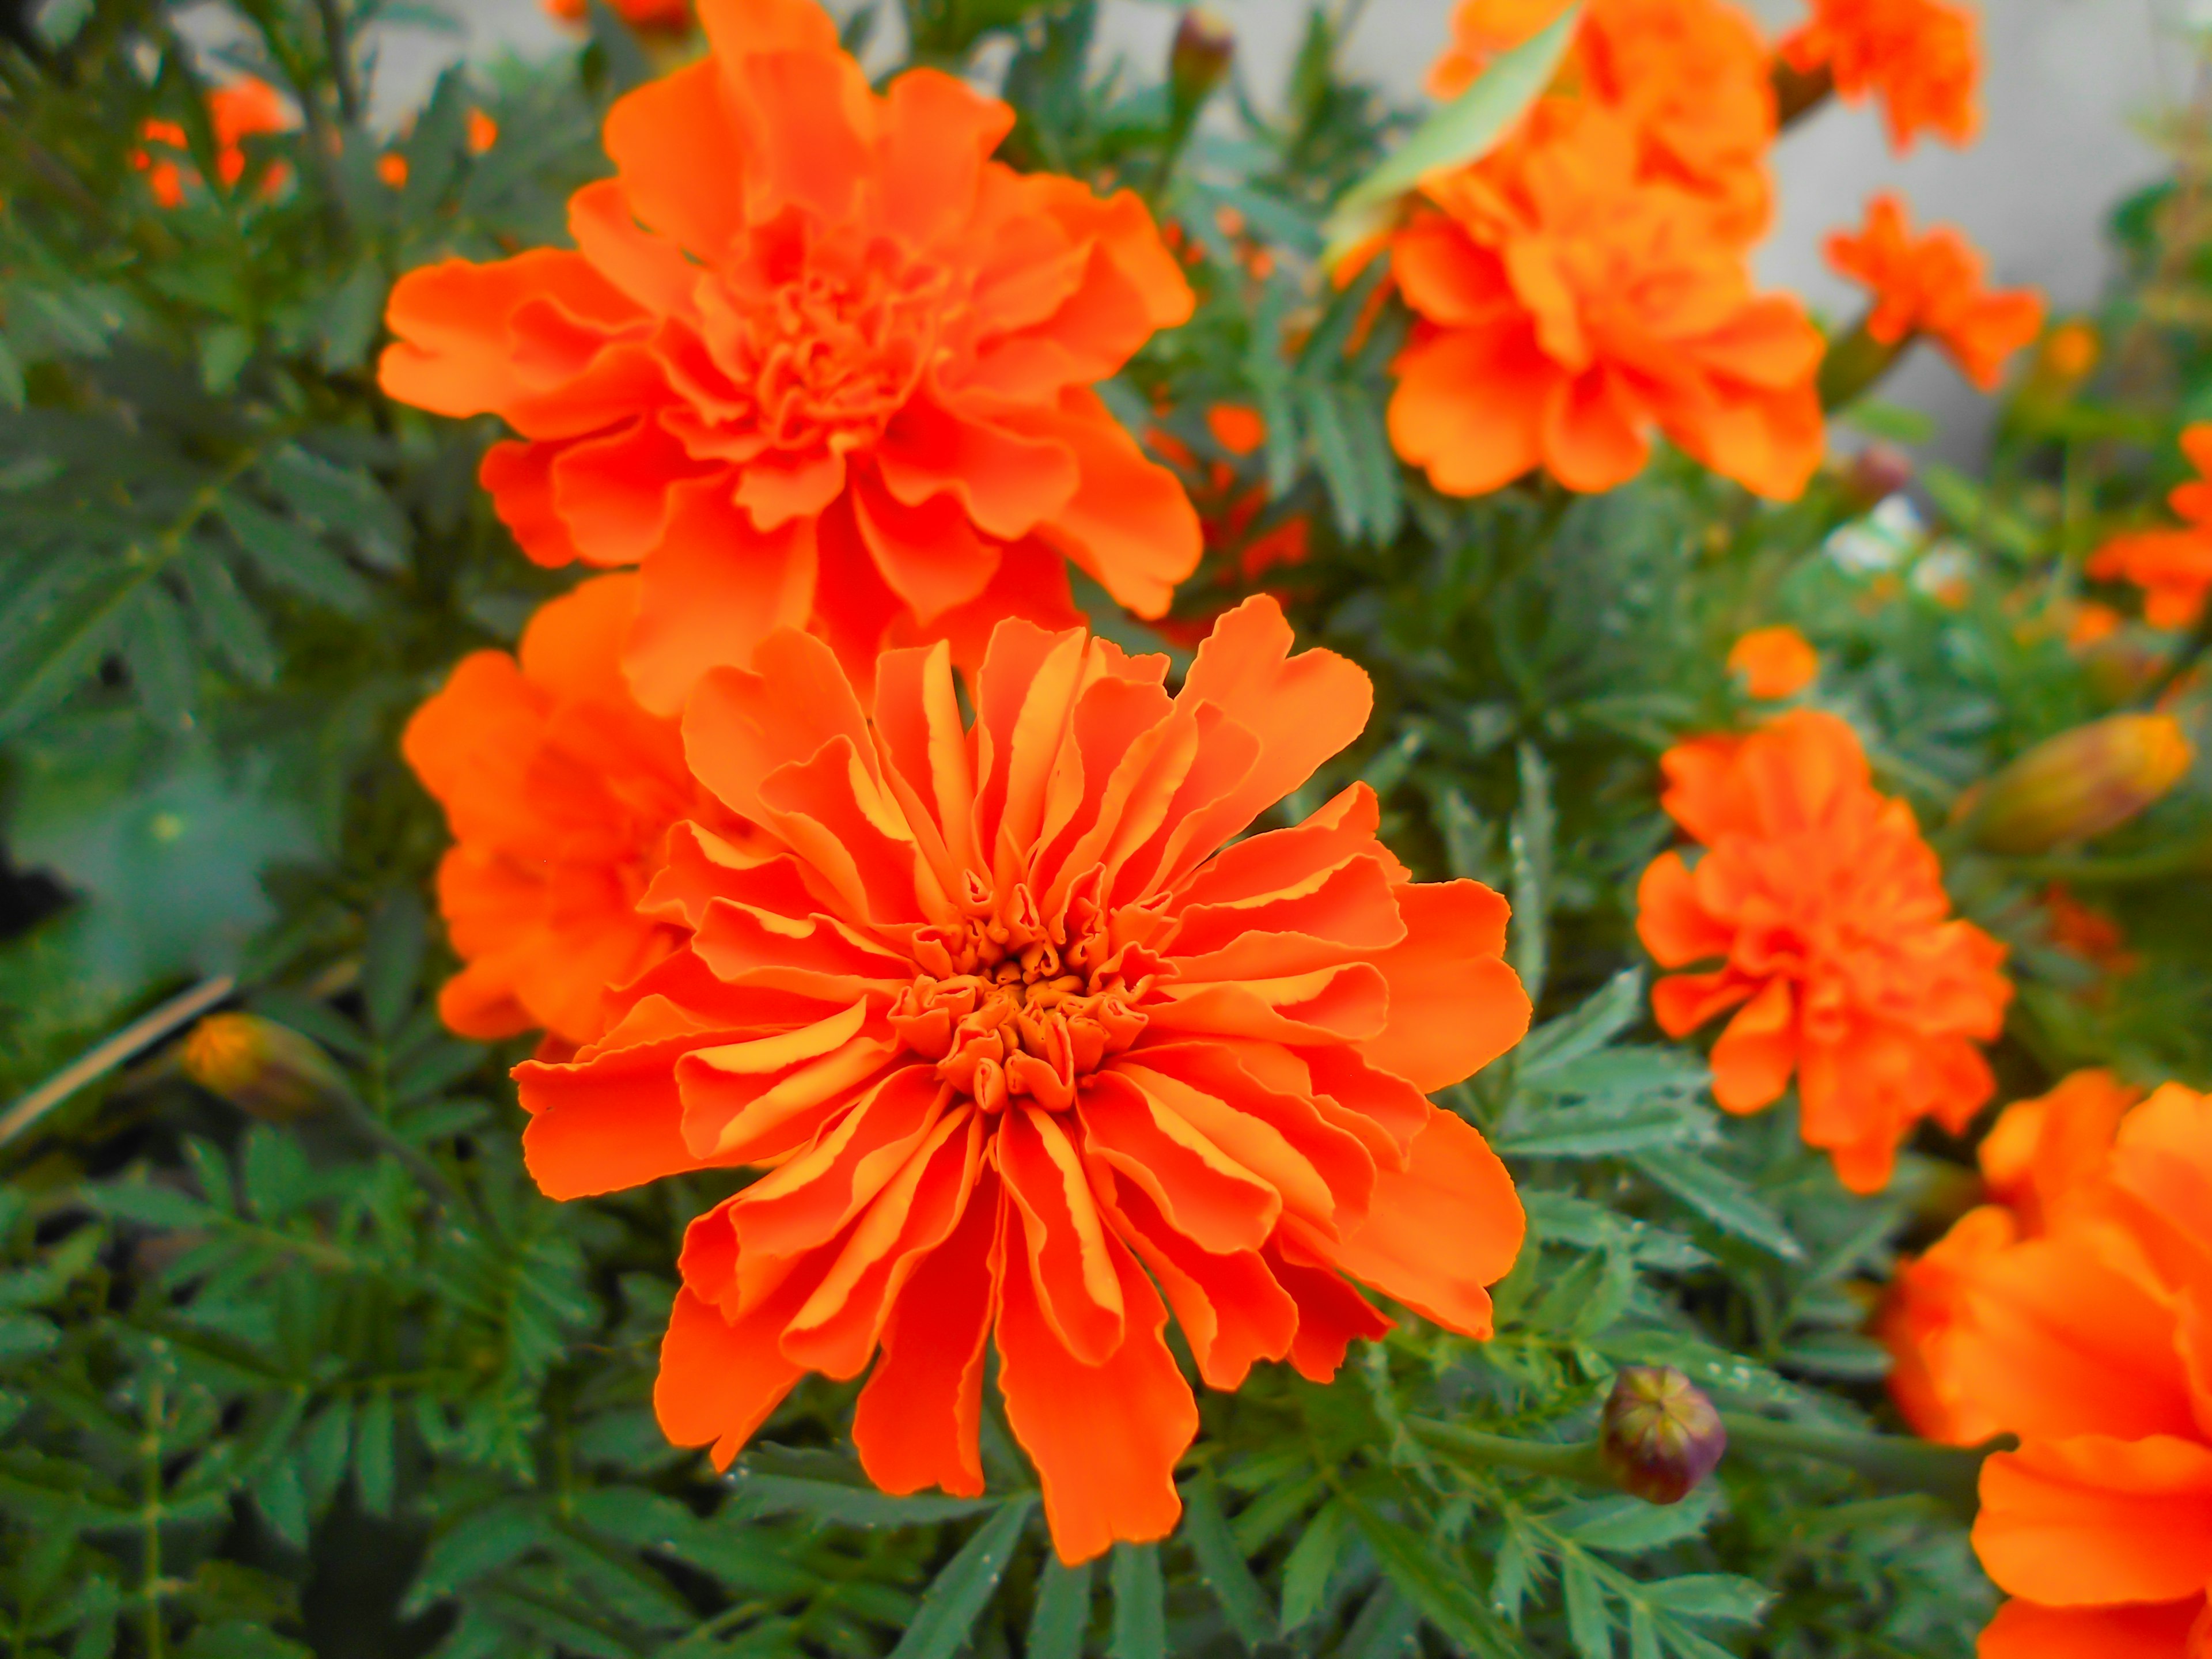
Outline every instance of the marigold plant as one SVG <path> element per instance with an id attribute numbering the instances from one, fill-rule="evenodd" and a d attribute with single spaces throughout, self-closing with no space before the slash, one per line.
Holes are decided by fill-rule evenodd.
<path id="1" fill-rule="evenodd" d="M 1624 120 L 1593 103 L 1545 100 L 1515 140 L 1482 165 L 1426 181 L 1425 206 L 1389 245 L 1392 270 L 1419 324 L 1401 358 L 1388 416 L 1393 445 L 1443 493 L 1465 496 L 1494 490 L 1539 466 L 1571 490 L 1605 491 L 1638 475 L 1660 432 L 1698 460 L 1762 495 L 1788 499 L 1801 492 L 1820 459 L 1824 426 L 1814 385 L 1823 340 L 1795 299 L 1753 294 L 1741 250 L 1713 234 L 1695 198 L 1638 179 L 1634 135 Z"/>
<path id="2" fill-rule="evenodd" d="M 711 55 L 622 99 L 607 116 L 605 137 L 617 175 L 579 191 L 569 205 L 576 251 L 539 250 L 487 266 L 453 259 L 410 274 L 392 291 L 380 380 L 392 396 L 447 415 L 499 414 L 521 435 L 487 451 L 481 477 L 524 551 L 540 563 L 643 564 L 642 598 L 626 662 L 641 698 L 670 714 L 705 668 L 746 659 L 752 645 L 779 624 L 817 627 L 862 678 L 884 643 L 945 636 L 971 662 L 998 617 L 1073 620 L 1063 560 L 1073 560 L 1138 614 L 1159 615 L 1200 553 L 1197 519 L 1171 474 L 1147 459 L 1092 391 L 1157 330 L 1188 316 L 1192 295 L 1140 201 L 989 161 L 1013 112 L 939 71 L 913 70 L 875 94 L 813 0 L 712 0 L 701 9 Z"/>
<path id="3" fill-rule="evenodd" d="M 1876 792 L 1861 743 L 1847 722 L 1820 710 L 1786 713 L 1749 735 L 1695 738 L 1668 751 L 1662 806 L 1704 851 L 1694 865 L 1671 850 L 1650 865 L 1638 889 L 1638 933 L 1662 968 L 1682 969 L 1719 958 L 1720 968 L 1665 977 L 1653 989 L 1654 1014 L 1668 1034 L 1681 1036 L 1734 1010 L 1711 1052 L 1714 1098 L 1730 1112 L 1752 1112 L 1772 1105 L 1796 1078 L 1805 1141 L 1829 1152 L 1846 1188 L 1875 1192 L 1887 1183 L 1899 1142 L 1924 1116 L 1959 1133 L 1991 1096 L 1996 1084 L 1978 1046 L 1998 1036 L 2012 989 L 2001 969 L 2005 950 L 1975 925 L 1952 917 L 1940 866 L 1906 804 Z"/>
<path id="4" fill-rule="evenodd" d="M 1808 0 L 1812 15 L 1779 43 L 1780 57 L 1801 74 L 1825 73 L 1840 97 L 1854 102 L 1872 95 L 1881 101 L 1891 143 L 1900 153 L 1910 150 L 1918 134 L 1928 131 L 1957 146 L 1972 142 L 1980 128 L 1980 51 L 1975 13 L 1955 0 Z"/>
<path id="5" fill-rule="evenodd" d="M 1830 264 L 1870 289 L 1874 303 L 1863 325 L 1873 340 L 1893 346 L 1922 337 L 1940 344 L 1965 375 L 1984 391 L 1995 389 L 2007 359 L 2035 339 L 2043 326 L 2045 307 L 2041 296 L 2031 289 L 1991 290 L 1984 285 L 1983 258 L 1955 228 L 1941 226 L 1917 238 L 1911 235 L 1902 199 L 1887 192 L 1869 200 L 1864 224 L 1857 233 L 1832 233 L 1824 246 Z"/>

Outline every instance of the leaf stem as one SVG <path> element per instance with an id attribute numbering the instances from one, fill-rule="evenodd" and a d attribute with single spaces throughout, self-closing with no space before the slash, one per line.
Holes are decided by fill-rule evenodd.
<path id="1" fill-rule="evenodd" d="M 2017 1444 L 2014 1437 L 2000 1436 L 1977 1447 L 1952 1447 L 1905 1437 L 1827 1428 L 1725 1411 L 1721 1418 L 1733 1446 L 1794 1454 L 1848 1468 L 1888 1491 L 1923 1493 L 1970 1519 L 1977 1510 L 1978 1480 L 1983 1462 L 1992 1453 Z"/>

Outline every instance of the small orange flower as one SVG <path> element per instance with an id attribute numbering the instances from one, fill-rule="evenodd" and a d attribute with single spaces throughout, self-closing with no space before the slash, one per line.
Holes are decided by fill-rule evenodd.
<path id="1" fill-rule="evenodd" d="M 1973 1543 L 1989 1575 L 2012 1597 L 1980 1638 L 1981 1659 L 2057 1659 L 2091 1655 L 2132 1659 L 2201 1659 L 2212 1636 L 2212 1388 L 2204 1364 L 2212 1325 L 2212 1100 L 2169 1084 L 2124 1115 L 2100 1164 L 2091 1145 L 2083 1171 L 2039 1231 L 1980 1254 L 1963 1269 L 1951 1328 L 1926 1354 L 1938 1385 L 2021 1443 L 1984 1464 Z"/>
<path id="2" fill-rule="evenodd" d="M 1393 270 L 1420 324 L 1400 360 L 1388 423 L 1395 449 L 1449 495 L 1486 494 L 1540 466 L 1571 489 L 1601 492 L 1628 481 L 1645 465 L 1656 430 L 1700 462 L 1760 495 L 1787 499 L 1800 494 L 1820 459 L 1824 429 L 1814 382 L 1824 342 L 1793 298 L 1753 295 L 1741 251 L 1709 234 L 1701 209 L 1680 190 L 1638 180 L 1630 129 L 1593 103 L 1548 98 L 1535 107 L 1520 135 L 1480 166 L 1432 180 L 1425 187 L 1431 206 L 1392 239 Z"/>
<path id="3" fill-rule="evenodd" d="M 472 155 L 481 155 L 488 152 L 496 143 L 499 134 L 498 124 L 494 118 L 480 109 L 471 109 L 468 113 L 465 141 L 468 152 Z"/>
<path id="4" fill-rule="evenodd" d="M 2125 936 L 2112 917 L 2083 903 L 2063 884 L 2052 884 L 2043 895 L 2045 917 L 2051 944 L 2115 977 L 2131 973 L 2140 960 L 2125 948 Z"/>
<path id="5" fill-rule="evenodd" d="M 2212 594 L 2212 422 L 2191 425 L 2182 433 L 2179 446 L 2201 477 L 2175 488 L 2167 497 L 2172 508 L 2188 523 L 2186 529 L 2136 532 L 2112 538 L 2092 556 L 2087 567 L 2089 574 L 2101 580 L 2124 580 L 2145 589 L 2144 617 L 2156 628 L 2185 628 L 2193 625 L 2203 614 L 2208 594 Z"/>
<path id="6" fill-rule="evenodd" d="M 2124 625 L 2124 617 L 2112 607 L 2091 601 L 2083 601 L 2072 606 L 2067 620 L 2065 641 L 2070 651 L 2084 653 L 2112 638 Z"/>
<path id="7" fill-rule="evenodd" d="M 1878 793 L 1856 734 L 1835 715 L 1802 709 L 1782 715 L 1747 736 L 1705 737 L 1679 744 L 1663 757 L 1665 811 L 1706 851 L 1694 866 L 1671 850 L 1653 861 L 1639 884 L 1638 933 L 1657 962 L 1672 969 L 1720 957 L 1718 969 L 1664 977 L 1654 988 L 1654 1015 L 1668 1036 L 1683 1036 L 1732 1008 L 1738 1011 L 1711 1049 L 1714 1097 L 1727 1110 L 1745 1114 L 1771 1105 L 1796 1077 L 1805 1141 L 1829 1152 L 1844 1185 L 1863 1194 L 1887 1185 L 1898 1145 L 1927 1115 L 1959 1133 L 1994 1091 L 1994 1080 L 1977 1045 L 1998 1036 L 2012 988 L 2001 969 L 2005 949 L 1971 923 L 1951 918 L 1940 866 L 1905 803 Z"/>
<path id="8" fill-rule="evenodd" d="M 297 123 L 293 109 L 276 89 L 254 76 L 245 76 L 209 92 L 206 103 L 217 148 L 216 174 L 224 188 L 233 187 L 242 179 L 249 162 L 241 144 L 248 136 L 290 131 Z M 149 187 L 159 205 L 170 210 L 181 204 L 186 179 L 196 175 L 176 161 L 155 155 L 143 147 L 131 153 L 132 167 L 148 174 Z M 167 120 L 149 119 L 141 129 L 144 142 L 179 152 L 187 151 L 190 141 L 181 125 Z M 269 167 L 261 186 L 264 196 L 276 194 L 289 176 L 289 169 L 281 162 Z"/>
<path id="9" fill-rule="evenodd" d="M 1894 1358 L 1888 1387 L 1909 1424 L 1923 1437 L 1951 1444 L 1976 1445 L 2001 1431 L 2002 1425 L 1971 1397 L 1956 1394 L 1939 1350 L 1959 1324 L 1977 1266 L 2023 1238 L 2041 1237 L 2069 1195 L 2089 1187 L 2101 1172 L 2121 1120 L 2142 1093 L 2101 1069 L 2073 1073 L 2043 1097 L 2015 1103 L 2002 1111 L 1982 1144 L 1978 1156 L 1989 1201 L 1966 1214 L 1922 1256 L 1900 1260 L 1875 1330 Z"/>
<path id="10" fill-rule="evenodd" d="M 1216 441 L 1231 453 L 1242 458 L 1254 453 L 1267 441 L 1267 425 L 1259 411 L 1248 406 L 1224 404 L 1210 407 L 1206 416 L 1208 429 Z"/>
<path id="11" fill-rule="evenodd" d="M 635 28 L 682 34 L 691 28 L 690 0 L 610 0 L 613 12 Z M 544 10 L 552 17 L 565 22 L 580 22 L 587 16 L 587 0 L 541 0 Z"/>
<path id="12" fill-rule="evenodd" d="M 1765 50 L 1753 20 L 1724 0 L 1589 0 L 1568 61 L 1553 88 L 1555 95 L 1588 98 L 1623 118 L 1637 135 L 1640 177 L 1676 186 L 1709 206 L 1712 234 L 1747 245 L 1764 234 L 1771 219 L 1771 191 L 1765 159 L 1776 132 L 1777 113 Z M 1463 91 L 1496 54 L 1521 44 L 1554 21 L 1564 0 L 1460 0 L 1452 18 L 1453 41 L 1429 72 L 1428 89 L 1440 98 Z"/>
<path id="13" fill-rule="evenodd" d="M 1372 687 L 1357 665 L 1322 650 L 1296 656 L 1280 611 L 1257 598 L 1222 618 L 1172 698 L 1164 661 L 1012 619 L 995 629 L 963 716 L 945 644 L 885 653 L 874 671 L 873 717 L 825 644 L 790 629 L 770 635 L 748 669 L 711 672 L 686 708 L 684 745 L 700 783 L 767 838 L 753 853 L 684 825 L 643 908 L 696 931 L 621 999 L 622 1021 L 573 1062 L 519 1067 L 528 1167 L 551 1196 L 582 1196 L 702 1166 L 763 1166 L 769 1172 L 690 1225 L 654 1401 L 664 1430 L 726 1466 L 803 1374 L 868 1378 L 852 1432 L 870 1477 L 890 1492 L 983 1491 L 977 1434 L 988 1339 L 1008 1423 L 1036 1465 L 1055 1548 L 1070 1563 L 1171 1531 L 1180 1508 L 1171 1472 L 1198 1426 L 1193 1395 L 1161 1334 L 1171 1307 L 1207 1385 L 1234 1389 L 1261 1358 L 1326 1380 L 1352 1340 L 1389 1328 L 1355 1279 L 1466 1335 L 1490 1333 L 1489 1285 L 1513 1262 L 1524 1223 L 1510 1178 L 1476 1131 L 1424 1097 L 1484 1066 L 1520 1039 L 1530 1010 L 1501 952 L 1507 905 L 1473 881 L 1419 886 L 1376 839 L 1376 798 L 1356 784 L 1298 825 L 1237 838 L 1365 725 Z"/>
<path id="14" fill-rule="evenodd" d="M 407 157 L 400 152 L 392 150 L 378 157 L 375 165 L 376 174 L 381 182 L 395 190 L 404 188 L 410 175 L 410 166 Z"/>
<path id="15" fill-rule="evenodd" d="M 1727 657 L 1729 672 L 1739 678 L 1751 697 L 1768 702 L 1790 697 L 1811 684 L 1820 673 L 1819 655 L 1796 629 L 1785 624 L 1753 630 L 1741 636 Z"/>
<path id="16" fill-rule="evenodd" d="M 525 551 L 540 563 L 643 564 L 643 594 L 625 665 L 647 706 L 672 714 L 699 672 L 738 661 L 777 625 L 812 626 L 863 678 L 884 643 L 945 636 L 969 663 L 1000 616 L 1072 619 L 1064 559 L 1072 559 L 1139 615 L 1160 615 L 1200 552 L 1197 518 L 1171 474 L 1147 459 L 1093 390 L 1158 329 L 1188 317 L 1193 296 L 1140 200 L 1126 191 L 1103 201 L 1072 179 L 1017 173 L 987 158 L 1012 123 L 1012 111 L 939 71 L 913 70 L 878 95 L 813 0 L 706 0 L 709 56 L 618 100 L 605 128 L 617 173 L 571 198 L 575 252 L 540 250 L 486 266 L 453 260 L 408 274 L 393 290 L 381 382 L 392 396 L 444 415 L 499 414 L 522 435 L 487 453 L 482 478 Z"/>
<path id="17" fill-rule="evenodd" d="M 1869 336 L 1884 344 L 1897 344 L 1917 335 L 1940 343 L 1966 377 L 1984 391 L 1995 389 L 2007 358 L 2034 340 L 2042 327 L 2045 307 L 2041 295 L 2032 289 L 1992 291 L 1984 287 L 1983 258 L 1956 229 L 1942 226 L 1915 240 L 1911 234 L 1903 204 L 1894 194 L 1881 193 L 1869 200 L 1864 228 L 1856 235 L 1838 232 L 1828 236 L 1825 250 L 1831 266 L 1870 288 L 1876 301 L 1865 325 Z"/>
<path id="18" fill-rule="evenodd" d="M 628 574 L 598 578 L 542 606 L 525 630 L 518 658 L 491 649 L 463 659 L 441 690 L 414 714 L 403 737 L 403 752 L 427 789 L 442 804 L 456 841 L 438 871 L 439 901 L 464 969 L 442 988 L 439 1009 L 447 1025 L 461 1035 L 491 1040 L 538 1028 L 570 1046 L 595 1040 L 608 1026 L 607 996 L 669 952 L 683 930 L 636 911 L 672 823 L 704 814 L 726 836 L 738 834 L 690 780 L 676 722 L 648 714 L 632 701 L 619 672 L 619 644 L 636 611 L 638 579 Z"/>
<path id="19" fill-rule="evenodd" d="M 1781 58 L 1802 75 L 1826 69 L 1840 97 L 1853 102 L 1872 93 L 1881 100 L 1892 146 L 1900 153 L 1909 150 L 1919 131 L 1932 131 L 1956 146 L 1973 139 L 1982 118 L 1978 99 L 1980 59 L 1976 18 L 1970 8 L 1945 0 L 1808 0 L 1813 15 L 1778 46 Z"/>

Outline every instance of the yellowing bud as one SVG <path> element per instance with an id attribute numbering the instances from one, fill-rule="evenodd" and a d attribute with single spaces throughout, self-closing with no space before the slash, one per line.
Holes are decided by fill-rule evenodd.
<path id="1" fill-rule="evenodd" d="M 1181 17 L 1171 47 L 1169 70 L 1170 94 L 1177 110 L 1194 112 L 1218 87 L 1229 71 L 1235 51 L 1235 34 L 1225 21 L 1210 9 L 1203 5 L 1188 8 Z"/>
<path id="2" fill-rule="evenodd" d="M 317 1114 L 346 1087 L 341 1074 L 321 1047 L 289 1027 L 249 1012 L 211 1014 L 198 1022 L 179 1046 L 179 1062 L 193 1082 L 228 1101 L 249 1115 L 277 1123 Z"/>
<path id="3" fill-rule="evenodd" d="M 1620 1370 L 1603 1410 L 1600 1436 L 1600 1459 L 1626 1492 L 1658 1505 L 1680 1502 L 1714 1469 L 1728 1448 L 1727 1433 L 1711 1401 L 1680 1370 L 1671 1367 L 1631 1365 Z"/>
<path id="4" fill-rule="evenodd" d="M 2014 760 L 1989 782 L 1972 811 L 1970 823 L 1978 845 L 2001 854 L 2029 855 L 2092 839 L 2136 818 L 2168 793 L 2191 768 L 2194 747 L 2172 715 L 2124 713 L 2092 722 L 2049 739 Z"/>

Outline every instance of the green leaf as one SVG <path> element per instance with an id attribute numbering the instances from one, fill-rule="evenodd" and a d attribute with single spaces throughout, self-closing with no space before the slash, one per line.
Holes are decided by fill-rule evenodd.
<path id="1" fill-rule="evenodd" d="M 86 1194 L 94 1206 L 105 1214 L 152 1228 L 193 1229 L 210 1224 L 216 1214 L 198 1200 L 172 1188 L 140 1182 L 107 1183 L 90 1188 Z"/>
<path id="2" fill-rule="evenodd" d="M 353 1437 L 353 1466 L 356 1494 L 363 1510 L 372 1516 L 385 1516 L 391 1514 L 394 1484 L 394 1414 L 391 1391 L 380 1388 L 367 1396 L 361 1407 Z"/>
<path id="3" fill-rule="evenodd" d="M 932 1583 L 918 1610 L 892 1651 L 892 1659 L 949 1659 L 964 1644 L 977 1617 L 989 1601 L 1010 1559 L 1035 1502 L 1032 1495 L 1024 1494 L 1002 1504 L 974 1534 Z"/>
<path id="4" fill-rule="evenodd" d="M 1522 799 L 1511 822 L 1508 844 L 1512 865 L 1511 907 L 1507 956 L 1532 1003 L 1540 1000 L 1547 974 L 1547 939 L 1556 820 L 1551 793 L 1552 769 L 1534 744 L 1522 743 L 1516 752 Z"/>
<path id="5" fill-rule="evenodd" d="M 158 726 L 183 729 L 191 725 L 197 665 L 182 612 L 175 599 L 158 583 L 149 583 L 139 589 L 125 625 L 121 642 L 124 659 L 140 702 L 148 717 Z"/>
<path id="6" fill-rule="evenodd" d="M 370 921 L 362 954 L 362 989 L 372 1030 L 388 1041 L 413 1005 L 427 944 L 427 918 L 422 898 L 410 889 L 398 889 L 386 895 Z"/>
<path id="7" fill-rule="evenodd" d="M 12 410 L 21 410 L 25 407 L 27 390 L 22 365 L 3 335 L 0 337 L 0 404 Z"/>
<path id="8" fill-rule="evenodd" d="M 1656 1148 L 1631 1155 L 1631 1163 L 1655 1183 L 1693 1208 L 1717 1226 L 1788 1261 L 1802 1261 L 1804 1250 L 1780 1218 L 1740 1181 L 1687 1152 Z"/>
<path id="9" fill-rule="evenodd" d="M 226 494 L 218 503 L 218 514 L 260 574 L 272 584 L 346 616 L 364 616 L 374 605 L 374 593 L 363 579 L 307 527 L 276 515 L 234 494 Z"/>
<path id="10" fill-rule="evenodd" d="M 1113 1596 L 1112 1629 L 1108 1651 L 1109 1659 L 1167 1659 L 1164 1613 L 1164 1585 L 1157 1545 L 1116 1543 L 1109 1565 Z"/>
<path id="11" fill-rule="evenodd" d="M 1308 1623 L 1322 1607 L 1329 1578 L 1338 1561 L 1346 1515 L 1343 1506 L 1334 1501 L 1322 1508 L 1292 1549 L 1284 1568 L 1282 1627 L 1292 1631 Z"/>
<path id="12" fill-rule="evenodd" d="M 341 373 L 362 368 L 381 326 L 388 281 L 382 265 L 372 259 L 357 267 L 331 295 L 316 325 L 320 359 L 325 369 Z"/>
<path id="13" fill-rule="evenodd" d="M 969 1499 L 927 1494 L 895 1498 L 870 1488 L 741 1470 L 735 1477 L 737 1512 L 746 1517 L 797 1513 L 841 1524 L 863 1528 L 906 1528 L 959 1519 L 1000 1508 L 1001 1500 L 988 1498 Z"/>
<path id="14" fill-rule="evenodd" d="M 1603 1593 L 1587 1560 L 1578 1551 L 1567 1550 L 1562 1557 L 1562 1583 L 1570 1638 L 1581 1659 L 1612 1659 L 1611 1621 L 1606 1608 Z"/>
<path id="15" fill-rule="evenodd" d="M 1523 1084 L 1538 1081 L 1570 1063 L 1598 1050 L 1640 1019 L 1644 1010 L 1644 973 L 1639 966 L 1620 971 L 1599 991 L 1573 1010 L 1533 1030 L 1516 1051 L 1516 1076 Z"/>
<path id="16" fill-rule="evenodd" d="M 1588 1548 L 1617 1553 L 1635 1554 L 1669 1546 L 1701 1534 L 1718 1507 L 1718 1493 L 1710 1483 L 1696 1488 L 1680 1502 L 1671 1505 L 1654 1504 L 1638 1498 L 1625 1497 L 1592 1500 L 1548 1517 L 1551 1527 Z"/>
<path id="17" fill-rule="evenodd" d="M 1201 1575 L 1212 1590 L 1237 1638 L 1249 1650 L 1275 1638 L 1277 1630 L 1264 1593 L 1235 1542 L 1220 1507 L 1217 1488 L 1211 1474 L 1202 1474 L 1185 1485 L 1182 1533 L 1195 1555 Z"/>
<path id="18" fill-rule="evenodd" d="M 505 1499 L 465 1516 L 433 1542 L 401 1610 L 414 1613 L 484 1575 L 506 1566 L 545 1540 L 548 1528 L 535 1506 L 525 1499 Z"/>
<path id="19" fill-rule="evenodd" d="M 296 1550 L 306 1548 L 309 1529 L 308 1509 L 296 1463 L 290 1457 L 279 1457 L 264 1467 L 250 1487 L 257 1508 L 276 1536 Z"/>
<path id="20" fill-rule="evenodd" d="M 1644 1594 L 1656 1607 L 1676 1615 L 1696 1620 L 1748 1625 L 1757 1622 L 1774 1597 L 1771 1592 L 1749 1579 L 1725 1574 L 1699 1574 L 1658 1581 L 1644 1586 Z"/>
<path id="21" fill-rule="evenodd" d="M 275 682 L 278 662 L 277 652 L 261 618 L 243 595 L 222 556 L 204 543 L 189 542 L 179 552 L 178 566 L 200 633 L 246 681 L 264 689 Z"/>
<path id="22" fill-rule="evenodd" d="M 1024 1650 L 1026 1659 L 1080 1659 L 1090 1614 L 1093 1565 L 1088 1562 L 1070 1569 L 1048 1550 L 1038 1582 L 1037 1593 Z"/>
<path id="23" fill-rule="evenodd" d="M 1622 1115 L 1601 1106 L 1571 1109 L 1547 1115 L 1538 1127 L 1528 1131 L 1500 1134 L 1492 1144 L 1501 1157 L 1589 1158 L 1618 1156 L 1650 1148 L 1678 1146 L 1698 1137 L 1704 1130 L 1702 1122 L 1668 1106 Z"/>
<path id="24" fill-rule="evenodd" d="M 1519 1645 L 1474 1588 L 1463 1565 L 1445 1560 L 1425 1537 L 1359 1504 L 1351 1504 L 1353 1519 L 1389 1578 L 1427 1621 L 1463 1650 L 1484 1659 L 1518 1659 Z"/>
<path id="25" fill-rule="evenodd" d="M 287 445 L 275 454 L 264 470 L 269 483 L 299 517 L 326 533 L 345 537 L 369 564 L 384 571 L 404 569 L 411 544 L 411 527 L 380 485 L 364 471 L 338 466 L 295 445 Z"/>
<path id="26" fill-rule="evenodd" d="M 1555 75 L 1580 25 L 1582 7 L 1575 3 L 1539 34 L 1498 57 L 1467 90 L 1432 115 L 1374 170 L 1340 196 L 1324 228 L 1328 242 L 1322 260 L 1324 268 L 1332 267 L 1362 242 L 1389 228 L 1398 200 L 1432 173 L 1470 165 L 1495 148 Z"/>
<path id="27" fill-rule="evenodd" d="M 33 1315 L 0 1311 L 0 1363 L 19 1360 L 51 1351 L 59 1341 L 59 1332 L 51 1322 Z"/>

